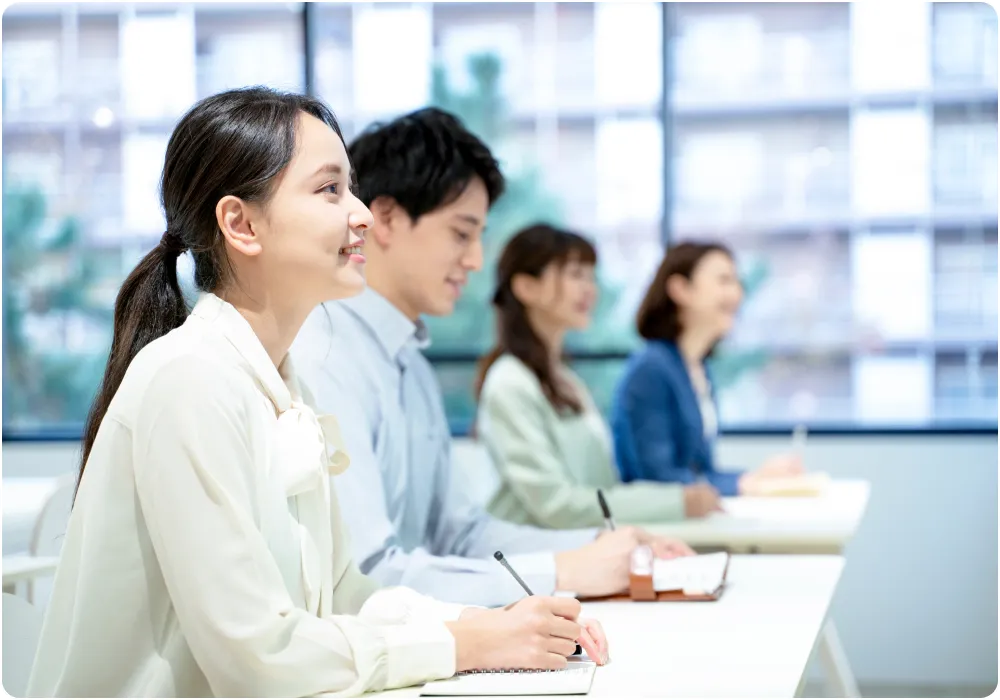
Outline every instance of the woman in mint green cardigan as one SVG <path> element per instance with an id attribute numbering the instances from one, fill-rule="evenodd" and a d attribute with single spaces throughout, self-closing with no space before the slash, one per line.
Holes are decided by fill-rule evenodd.
<path id="1" fill-rule="evenodd" d="M 602 489 L 615 519 L 627 523 L 667 522 L 704 514 L 718 506 L 714 491 L 704 483 L 687 486 L 649 482 L 622 483 L 614 465 L 610 432 L 583 382 L 563 362 L 563 340 L 567 331 L 586 328 L 598 293 L 595 280 L 596 249 L 583 237 L 545 225 L 534 225 L 510 239 L 499 260 L 494 306 L 498 317 L 498 345 L 481 361 L 477 387 L 479 403 L 476 434 L 485 443 L 501 483 L 488 508 L 494 516 L 513 522 L 553 528 L 575 528 L 600 525 L 604 522 L 595 491 Z"/>

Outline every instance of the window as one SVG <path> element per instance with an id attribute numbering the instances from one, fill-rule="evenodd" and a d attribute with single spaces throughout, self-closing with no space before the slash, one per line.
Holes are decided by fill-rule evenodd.
<path id="1" fill-rule="evenodd" d="M 317 93 L 334 108 L 349 139 L 370 123 L 431 103 L 457 112 L 499 154 L 511 189 L 491 215 L 485 272 L 474 276 L 455 315 L 430 322 L 449 418 L 463 431 L 474 417 L 473 363 L 490 344 L 494 324 L 487 308 L 496 256 L 508 236 L 533 220 L 549 220 L 588 235 L 599 245 L 601 300 L 591 331 L 571 339 L 578 368 L 606 409 L 626 356 L 636 345 L 633 314 L 668 238 L 715 237 L 734 247 L 749 291 L 739 324 L 721 351 L 716 368 L 724 426 L 915 427 L 997 423 L 997 20 L 982 3 L 639 3 L 316 3 L 305 10 L 301 3 L 17 4 L 3 14 L 3 434 L 79 433 L 107 357 L 114 299 L 122 279 L 164 230 L 156 187 L 167 137 L 178 117 L 198 98 L 226 88 L 257 83 Z"/>
<path id="2" fill-rule="evenodd" d="M 669 213 L 671 238 L 713 237 L 732 245 L 751 282 L 739 325 L 724 347 L 726 382 L 720 388 L 722 420 L 730 427 L 796 423 L 869 427 L 996 423 L 997 289 L 997 15 L 984 3 L 947 3 L 900 5 L 816 3 L 678 3 L 670 6 L 672 187 Z"/>
<path id="3" fill-rule="evenodd" d="M 159 239 L 165 226 L 158 199 L 158 181 L 167 139 L 176 121 L 197 99 L 231 87 L 260 83 L 296 90 L 303 90 L 302 5 L 293 3 L 232 4 L 159 4 L 147 11 L 141 4 L 17 4 L 3 13 L 3 434 L 21 433 L 78 435 L 99 382 L 110 343 L 114 300 L 124 276 Z"/>

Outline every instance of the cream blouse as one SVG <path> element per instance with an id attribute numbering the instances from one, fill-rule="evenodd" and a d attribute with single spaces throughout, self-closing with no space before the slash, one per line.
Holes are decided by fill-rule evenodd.
<path id="1" fill-rule="evenodd" d="M 186 323 L 142 350 L 132 363 L 99 429 L 70 519 L 29 685 L 31 696 L 307 696 L 332 693 L 349 696 L 451 676 L 455 670 L 455 641 L 443 621 L 457 619 L 463 607 L 441 603 L 402 588 L 380 590 L 354 564 L 329 477 L 349 466 L 334 418 L 314 414 L 287 360 L 278 371 L 251 328 L 235 308 L 212 294 L 203 294 Z"/>

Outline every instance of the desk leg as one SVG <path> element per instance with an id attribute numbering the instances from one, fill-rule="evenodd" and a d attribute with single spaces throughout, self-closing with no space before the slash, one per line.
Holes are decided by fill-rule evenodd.
<path id="1" fill-rule="evenodd" d="M 860 693 L 834 624 L 829 618 L 824 624 L 821 634 L 819 646 L 820 661 L 824 669 L 827 680 L 830 697 L 853 698 L 861 698 Z"/>

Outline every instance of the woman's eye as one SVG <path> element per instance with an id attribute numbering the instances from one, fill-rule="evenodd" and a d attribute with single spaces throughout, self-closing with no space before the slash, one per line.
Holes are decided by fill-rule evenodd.
<path id="1" fill-rule="evenodd" d="M 325 191 L 335 195 L 338 194 L 338 184 L 334 183 L 325 187 L 324 190 Z"/>

